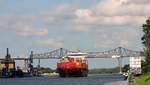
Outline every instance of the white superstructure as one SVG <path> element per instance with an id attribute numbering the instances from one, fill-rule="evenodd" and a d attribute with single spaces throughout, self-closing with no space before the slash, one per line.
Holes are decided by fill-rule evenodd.
<path id="1" fill-rule="evenodd" d="M 87 53 L 77 52 L 79 53 L 69 53 L 68 52 L 67 57 L 74 58 L 79 58 L 83 60 L 84 60 L 87 55 Z"/>

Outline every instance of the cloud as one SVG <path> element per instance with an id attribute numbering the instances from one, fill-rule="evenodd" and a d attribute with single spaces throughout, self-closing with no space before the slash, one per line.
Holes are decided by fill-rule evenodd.
<path id="1" fill-rule="evenodd" d="M 91 12 L 90 10 L 86 9 L 79 9 L 75 11 L 75 15 L 79 18 L 90 18 L 92 13 Z"/>
<path id="2" fill-rule="evenodd" d="M 102 24 L 100 25 L 111 26 L 139 26 L 145 21 L 145 17 L 141 16 L 110 16 L 112 17 L 108 16 L 103 16 L 99 18 L 99 21 L 104 21 L 100 23 Z"/>
<path id="3" fill-rule="evenodd" d="M 92 11 L 87 9 L 77 9 L 74 14 L 75 14 L 76 17 L 74 21 L 76 22 L 74 23 L 84 24 L 88 24 L 95 23 L 97 18 L 93 16 L 92 15 Z"/>
<path id="4" fill-rule="evenodd" d="M 111 47 L 112 48 L 114 48 L 120 46 L 133 49 L 135 48 L 137 49 L 141 49 L 141 41 L 140 43 L 141 39 L 140 41 L 141 36 L 138 32 L 136 28 L 128 28 L 124 31 L 117 32 L 119 31 L 108 33 L 101 33 L 98 38 L 97 36 L 96 39 L 94 47 L 97 48 L 105 48 L 103 49 L 107 48 L 107 49 Z"/>
<path id="5" fill-rule="evenodd" d="M 71 30 L 77 32 L 86 32 L 90 30 L 88 29 L 92 29 L 99 27 L 104 26 L 108 27 L 109 26 L 129 26 L 133 25 L 136 26 L 140 26 L 150 14 L 150 3 L 146 3 L 144 2 L 149 2 L 148 0 L 144 0 L 142 4 L 140 4 L 136 2 L 141 2 L 143 1 L 137 0 L 138 1 L 134 0 L 133 1 L 127 0 L 102 0 L 95 4 L 91 4 L 93 5 L 84 9 L 78 8 L 73 6 L 69 4 L 61 4 L 52 9 L 48 10 L 43 10 L 37 15 L 33 16 L 29 16 L 21 18 L 21 19 L 17 17 L 18 18 L 14 19 L 12 15 L 11 18 L 6 21 L 4 21 L 4 22 L 8 23 L 3 25 L 3 28 L 11 28 L 16 26 L 12 26 L 9 24 L 15 24 L 15 22 L 19 22 L 23 23 L 25 27 L 24 27 L 20 27 L 25 31 L 30 28 L 33 30 L 31 31 L 36 31 L 36 29 L 39 29 L 37 25 L 38 24 L 42 24 L 44 27 L 40 27 L 40 29 L 44 29 L 44 31 L 42 30 L 43 33 L 34 33 L 32 34 L 39 35 L 37 34 L 42 35 L 46 34 L 45 26 L 46 27 L 53 26 L 59 26 L 63 25 L 63 26 L 67 25 L 71 25 L 69 31 Z M 26 33 L 23 33 L 23 35 L 25 34 L 26 36 Z M 3 22 L 4 18 L 3 20 L 0 22 Z M 31 26 L 29 25 L 34 24 Z M 11 19 L 13 19 L 15 20 L 11 20 Z M 24 30 L 23 28 L 24 28 L 26 29 Z M 1 27 L 1 23 L 0 25 Z"/>
<path id="6" fill-rule="evenodd" d="M 35 25 L 39 22 L 37 22 L 35 21 L 35 17 L 30 17 L 32 16 L 28 17 L 24 18 L 24 17 L 8 16 L 4 16 L 6 17 L 0 17 L 0 32 L 5 32 L 9 31 L 14 33 L 20 36 L 25 36 L 23 37 L 32 36 L 43 36 L 48 35 L 48 29 L 43 27 L 39 27 Z"/>
<path id="7" fill-rule="evenodd" d="M 72 14 L 75 9 L 76 8 L 68 4 L 61 4 L 57 6 L 52 9 L 47 10 L 43 10 L 41 11 L 39 16 L 38 17 L 42 19 L 45 23 L 51 24 L 55 24 L 58 23 L 63 20 L 64 21 L 68 19 L 71 19 L 73 14 Z"/>
<path id="8" fill-rule="evenodd" d="M 16 28 L 17 30 L 16 31 L 17 35 L 24 36 L 24 37 L 29 36 L 41 36 L 48 35 L 48 29 L 44 28 L 46 29 L 42 28 L 41 30 L 36 30 L 36 28 L 32 27 L 31 27 L 28 25 L 26 25 L 22 23 L 18 22 L 17 24 L 16 22 Z"/>
<path id="9" fill-rule="evenodd" d="M 15 25 L 14 25 L 17 20 L 15 17 L 11 16 L 0 16 L 0 31 L 6 31 L 13 30 L 15 27 Z"/>
<path id="10" fill-rule="evenodd" d="M 59 15 L 63 13 L 67 13 L 66 12 L 68 13 L 74 11 L 75 8 L 69 4 L 60 4 L 56 6 L 52 9 L 48 10 L 42 10 L 40 14 L 43 16 L 48 17 Z"/>
<path id="11" fill-rule="evenodd" d="M 145 20 L 150 14 L 150 4 L 148 0 L 141 1 L 139 0 L 132 0 L 134 1 L 128 0 L 100 0 L 98 3 L 92 4 L 88 8 L 74 7 L 70 4 L 71 5 L 65 4 L 60 4 L 52 9 L 45 10 L 41 10 L 39 14 L 31 16 L 29 16 L 23 17 L 25 16 L 17 17 L 12 16 L 6 17 L 0 17 L 0 27 L 0 31 L 7 30 L 5 29 L 10 30 L 20 36 L 44 36 L 49 34 L 48 30 L 54 29 L 63 30 L 64 33 L 71 32 L 79 33 L 86 32 L 93 33 L 97 32 L 98 29 L 99 33 L 100 34 L 93 34 L 95 39 L 95 48 L 106 48 L 119 45 L 127 47 L 134 45 L 135 41 L 137 41 L 139 37 L 139 36 L 133 34 L 135 34 L 139 33 L 136 28 L 137 27 L 141 27 Z M 37 41 L 37 45 L 38 44 L 45 46 L 52 46 L 56 45 L 59 47 L 64 46 L 64 42 L 63 38 L 52 38 L 45 40 L 41 41 Z M 114 28 L 119 28 L 123 30 L 125 32 L 121 32 L 117 30 L 114 33 Z M 105 31 L 110 31 L 106 34 Z"/>
<path id="12" fill-rule="evenodd" d="M 150 4 L 150 0 L 128 0 L 128 2 L 132 3 L 141 4 Z"/>
<path id="13" fill-rule="evenodd" d="M 17 31 L 17 34 L 21 36 L 26 36 L 24 37 L 29 36 L 34 36 L 32 35 L 36 36 L 34 35 L 39 36 L 43 36 L 48 34 L 48 30 L 46 29 L 41 30 L 43 31 L 38 31 L 34 29 L 27 27 L 25 27 L 25 28 Z"/>
<path id="14" fill-rule="evenodd" d="M 96 40 L 96 42 L 94 46 L 94 48 L 97 48 L 95 49 L 99 48 L 104 49 L 112 47 L 115 43 L 113 40 L 106 40 L 100 41 L 102 40 Z M 106 38 L 105 37 L 105 39 L 106 39 Z"/>
<path id="15" fill-rule="evenodd" d="M 69 30 L 69 32 L 74 33 L 78 33 L 89 32 L 90 28 L 90 26 L 82 25 L 83 24 L 79 24 L 75 25 L 71 25 L 67 30 Z"/>
<path id="16" fill-rule="evenodd" d="M 150 11 L 149 13 L 150 9 L 149 9 L 150 7 L 150 3 L 143 4 L 145 3 L 140 4 L 133 2 L 135 1 L 130 2 L 130 0 L 103 0 L 97 4 L 92 6 L 91 9 L 96 15 L 111 16 L 117 16 L 130 15 L 139 16 L 144 15 L 142 16 L 149 15 L 150 13 Z"/>
<path id="17" fill-rule="evenodd" d="M 50 38 L 46 40 L 42 40 L 34 42 L 36 43 L 36 44 L 41 46 L 45 46 L 48 47 L 46 46 L 53 48 L 57 48 L 64 47 L 64 39 L 60 37 L 55 37 L 57 38 Z"/>
<path id="18" fill-rule="evenodd" d="M 33 16 L 27 16 L 20 19 L 19 20 L 18 22 L 20 22 L 24 24 L 23 27 L 19 27 L 22 28 L 22 31 L 17 31 L 17 35 L 18 34 L 21 36 L 33 36 L 30 34 L 36 35 L 43 36 L 48 34 L 48 28 L 45 28 L 51 26 L 55 26 L 59 28 L 55 28 L 58 29 L 60 28 L 57 26 L 67 26 L 71 27 L 66 29 L 70 32 L 77 32 L 75 33 L 82 32 L 87 32 L 91 30 L 100 29 L 103 27 L 109 28 L 112 26 L 141 26 L 141 25 L 145 20 L 148 14 L 149 15 L 150 14 L 149 9 L 148 9 L 150 5 L 148 4 L 145 5 L 144 3 L 142 4 L 135 3 L 134 1 L 130 2 L 129 0 L 103 0 L 91 6 L 91 7 L 83 9 L 79 8 L 76 8 L 68 4 L 63 4 L 59 5 L 54 8 L 50 10 L 42 10 L 39 15 Z M 44 27 L 40 27 L 40 29 L 37 24 L 42 24 Z M 11 24 L 17 21 L 12 20 Z M 7 26 L 8 26 L 9 29 L 9 25 L 4 25 Z M 27 32 L 29 31 L 32 33 Z M 43 30 L 38 30 L 41 29 Z"/>
<path id="19" fill-rule="evenodd" d="M 70 18 L 71 20 L 70 19 L 72 27 L 72 28 L 69 29 L 75 32 L 86 32 L 92 30 L 105 28 L 120 27 L 120 29 L 122 25 L 124 27 L 128 27 L 132 28 L 136 26 L 137 27 L 141 27 L 141 26 L 149 15 L 150 15 L 150 3 L 144 3 L 149 1 L 148 0 L 144 0 L 143 3 L 138 3 L 143 1 L 137 0 L 139 1 L 133 0 L 134 1 L 126 0 L 101 0 L 101 1 L 97 3 L 92 5 L 91 7 L 84 9 L 77 8 L 74 12 L 73 14 L 74 18 Z M 68 23 L 67 21 L 66 23 Z"/>

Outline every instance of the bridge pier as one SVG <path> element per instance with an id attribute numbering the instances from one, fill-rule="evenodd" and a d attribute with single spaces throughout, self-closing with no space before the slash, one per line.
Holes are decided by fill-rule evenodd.
<path id="1" fill-rule="evenodd" d="M 41 66 L 40 65 L 40 59 L 38 59 L 38 63 L 37 68 L 39 71 Z"/>
<path id="2" fill-rule="evenodd" d="M 30 74 L 33 75 L 33 69 L 34 71 L 33 66 L 33 52 L 32 50 L 29 58 L 28 66 Z"/>
<path id="3" fill-rule="evenodd" d="M 117 58 L 118 61 L 119 73 L 122 74 L 122 57 L 121 56 Z"/>
<path id="4" fill-rule="evenodd" d="M 24 71 L 25 69 L 28 73 L 28 59 L 25 59 L 24 62 L 24 69 L 25 67 Z"/>

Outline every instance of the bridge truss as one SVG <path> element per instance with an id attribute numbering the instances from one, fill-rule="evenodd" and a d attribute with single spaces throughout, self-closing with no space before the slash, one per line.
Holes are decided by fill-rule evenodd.
<path id="1" fill-rule="evenodd" d="M 100 52 L 83 52 L 87 54 L 87 57 L 85 58 L 113 58 L 113 56 L 120 56 L 115 58 L 119 59 L 118 60 L 118 65 L 120 69 L 120 73 L 122 73 L 122 58 L 125 57 L 136 57 L 143 56 L 143 52 L 139 51 L 135 51 L 127 49 L 122 47 L 119 47 L 111 50 Z M 71 51 L 67 49 L 63 48 L 58 48 L 60 49 L 57 49 L 53 51 L 39 54 L 34 54 L 33 51 L 31 52 L 30 57 L 25 60 L 25 66 L 27 67 L 28 64 L 32 66 L 33 62 L 33 59 L 37 59 L 39 60 L 38 65 L 39 68 L 40 66 L 40 59 L 59 59 L 68 54 L 69 53 L 76 53 L 79 51 Z"/>
<path id="2" fill-rule="evenodd" d="M 117 48 L 101 52 L 83 52 L 87 54 L 86 58 L 113 58 L 113 56 L 120 56 L 115 58 L 119 59 L 118 60 L 118 65 L 120 68 L 120 73 L 122 73 L 122 58 L 125 57 L 139 57 L 143 56 L 143 52 L 141 51 L 135 51 L 131 50 L 121 47 L 117 47 Z M 24 60 L 25 64 L 25 68 L 28 68 L 28 65 L 31 70 L 33 63 L 33 59 L 37 59 L 39 60 L 38 65 L 40 68 L 40 59 L 61 59 L 61 58 L 69 53 L 76 53 L 79 51 L 71 51 L 67 49 L 63 48 L 58 48 L 60 49 L 52 50 L 54 51 L 38 54 L 34 54 L 33 51 L 31 52 L 30 57 L 26 58 L 12 58 L 15 60 Z M 0 60 L 4 60 L 2 59 L 0 59 Z"/>
<path id="3" fill-rule="evenodd" d="M 87 53 L 87 57 L 85 58 L 112 58 L 112 56 L 116 55 L 122 57 L 134 57 L 143 56 L 143 52 L 139 51 L 135 51 L 127 49 L 122 47 L 119 47 L 111 50 L 100 52 L 84 52 Z M 31 58 L 36 59 L 48 59 L 50 58 L 55 59 L 59 59 L 66 55 L 68 54 L 66 53 L 75 53 L 78 51 L 71 51 L 67 49 L 63 48 L 58 48 L 60 49 L 57 49 L 53 51 L 45 53 L 37 54 L 33 54 L 33 52 L 30 56 Z"/>

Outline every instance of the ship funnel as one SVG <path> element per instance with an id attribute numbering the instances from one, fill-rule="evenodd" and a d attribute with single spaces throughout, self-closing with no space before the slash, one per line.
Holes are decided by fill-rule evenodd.
<path id="1" fill-rule="evenodd" d="M 9 59 L 11 57 L 9 53 L 9 48 L 7 48 L 7 52 L 6 59 Z"/>
<path id="2" fill-rule="evenodd" d="M 7 55 L 9 55 L 9 48 L 7 48 Z"/>

